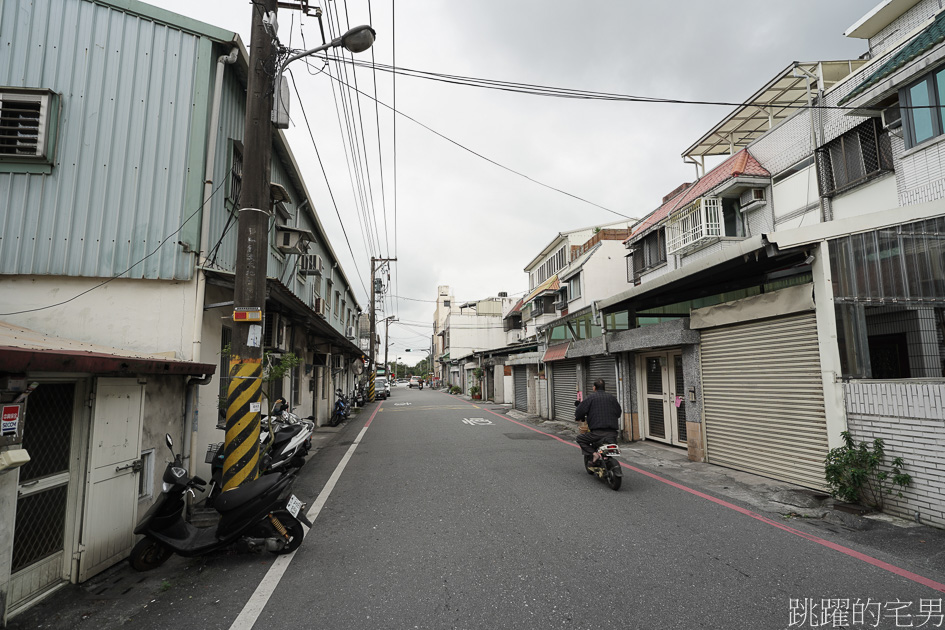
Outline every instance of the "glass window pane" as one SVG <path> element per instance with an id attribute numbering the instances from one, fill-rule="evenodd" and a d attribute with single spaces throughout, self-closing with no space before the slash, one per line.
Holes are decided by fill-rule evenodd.
<path id="1" fill-rule="evenodd" d="M 912 107 L 912 129 L 914 142 L 917 144 L 932 137 L 933 133 L 932 120 L 932 112 L 930 108 L 928 82 L 927 80 L 909 89 L 910 100 Z"/>
<path id="2" fill-rule="evenodd" d="M 945 70 L 941 70 L 936 75 L 936 80 L 937 90 L 936 95 L 938 108 L 936 108 L 938 113 L 937 118 L 940 128 L 945 128 L 945 109 L 943 109 L 942 104 L 945 103 Z"/>

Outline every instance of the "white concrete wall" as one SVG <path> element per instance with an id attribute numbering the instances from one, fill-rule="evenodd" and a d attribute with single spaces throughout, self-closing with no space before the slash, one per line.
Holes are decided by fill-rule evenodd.
<path id="1" fill-rule="evenodd" d="M 819 222 L 819 187 L 815 167 L 811 165 L 805 169 L 786 178 L 772 185 L 772 201 L 775 225 L 780 229 L 788 229 Z"/>
<path id="2" fill-rule="evenodd" d="M 41 332 L 76 340 L 144 353 L 169 353 L 169 358 L 190 360 L 195 298 L 194 282 L 184 282 L 116 279 L 60 306 L 21 314 L 4 316 L 4 321 Z M 65 301 L 102 283 L 103 279 L 75 278 L 56 276 L 0 276 L 0 290 L 6 311 L 21 311 L 45 307 Z"/>
<path id="3" fill-rule="evenodd" d="M 841 219 L 859 215 L 893 209 L 899 206 L 898 192 L 896 178 L 892 173 L 867 184 L 856 188 L 847 193 L 836 196 L 831 200 L 831 206 L 834 219 Z"/>
<path id="4" fill-rule="evenodd" d="M 945 528 L 945 383 L 905 381 L 855 381 L 844 384 L 849 429 L 855 441 L 872 443 L 875 438 L 884 439 L 887 463 L 897 456 L 904 459 L 903 471 L 914 477 L 911 486 L 902 491 L 903 497 L 886 496 L 884 511 L 912 520 L 918 512 L 920 522 Z"/>

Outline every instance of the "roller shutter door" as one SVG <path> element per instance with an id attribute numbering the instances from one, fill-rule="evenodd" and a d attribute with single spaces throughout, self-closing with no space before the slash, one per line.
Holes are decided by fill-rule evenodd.
<path id="1" fill-rule="evenodd" d="M 618 395 L 616 384 L 617 383 L 616 372 L 616 364 L 615 357 L 611 356 L 606 356 L 602 357 L 593 357 L 589 358 L 585 377 L 584 393 L 587 394 L 593 391 L 593 383 L 597 380 L 602 378 L 605 382 L 605 390 L 611 394 Z"/>
<path id="2" fill-rule="evenodd" d="M 824 488 L 824 460 L 828 450 L 823 392 L 815 316 L 812 312 L 801 315 L 756 321 L 730 326 L 702 330 L 701 354 L 707 458 L 708 462 L 812 488 Z"/>
<path id="3" fill-rule="evenodd" d="M 564 360 L 546 364 L 552 367 L 554 410 L 554 420 L 574 420 L 576 394 L 577 390 L 577 362 L 573 360 Z"/>
<path id="4" fill-rule="evenodd" d="M 523 412 L 527 412 L 527 377 L 526 372 L 527 368 L 524 366 L 519 367 L 515 366 L 513 369 L 514 391 L 514 408 Z"/>

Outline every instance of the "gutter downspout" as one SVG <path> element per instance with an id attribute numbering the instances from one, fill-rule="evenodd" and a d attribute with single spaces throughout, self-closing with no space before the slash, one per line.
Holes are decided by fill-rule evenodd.
<path id="1" fill-rule="evenodd" d="M 214 91 L 207 147 L 203 200 L 201 215 L 200 249 L 198 254 L 197 279 L 193 327 L 191 361 L 200 362 L 203 317 L 206 287 L 206 275 L 204 269 L 209 248 L 210 211 L 209 206 L 213 190 L 213 180 L 217 135 L 221 106 L 224 71 L 225 65 L 236 63 L 240 49 L 234 47 L 228 55 L 219 56 L 217 63 Z M 186 393 L 183 445 L 182 451 L 187 459 L 188 470 L 193 470 L 189 463 L 194 459 L 195 442 L 192 437 L 197 427 L 194 417 L 197 401 L 197 391 L 196 386 L 208 384 L 212 379 L 212 375 L 188 381 Z"/>
<path id="2" fill-rule="evenodd" d="M 820 193 L 819 189 L 821 176 L 819 163 L 816 153 L 818 142 L 814 117 L 813 98 L 810 84 L 812 80 L 818 82 L 818 105 L 822 105 L 823 93 L 819 77 L 797 64 L 792 75 L 799 77 L 795 72 L 799 71 L 807 78 L 806 85 L 810 118 L 811 136 L 813 148 L 812 149 L 812 155 L 815 173 L 818 180 L 818 194 L 821 210 L 821 221 L 825 222 L 829 220 L 828 215 L 832 213 L 829 208 L 828 203 Z M 821 124 L 821 140 L 823 137 L 823 125 L 822 115 L 818 114 Z"/>

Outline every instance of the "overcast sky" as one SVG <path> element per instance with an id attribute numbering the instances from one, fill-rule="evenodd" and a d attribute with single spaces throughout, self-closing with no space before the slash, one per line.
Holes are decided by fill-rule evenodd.
<path id="1" fill-rule="evenodd" d="M 645 215 L 657 207 L 663 195 L 694 176 L 694 167 L 684 164 L 679 154 L 730 112 L 732 107 L 609 102 L 547 98 L 465 86 L 357 69 L 357 86 L 365 93 L 379 97 L 380 142 L 373 101 L 360 97 L 359 148 L 367 157 L 379 246 L 369 247 L 354 190 L 335 98 L 341 87 L 324 73 L 309 73 L 300 60 L 290 66 L 304 101 L 304 108 L 327 174 L 327 187 L 300 107 L 293 94 L 290 142 L 333 246 L 366 311 L 371 256 L 396 257 L 388 293 L 408 299 L 389 299 L 385 311 L 403 321 L 390 327 L 391 355 L 412 364 L 422 356 L 403 350 L 429 347 L 437 285 L 449 285 L 457 300 L 474 300 L 505 292 L 521 295 L 528 288 L 524 266 L 562 231 Z M 523 0 L 412 0 L 397 2 L 392 16 L 393 0 L 322 1 L 323 8 L 341 14 L 341 25 L 372 23 L 378 34 L 372 57 L 377 63 L 436 73 L 591 91 L 686 100 L 739 102 L 749 97 L 792 61 L 855 59 L 867 50 L 867 41 L 845 38 L 843 32 L 877 4 L 878 0 L 675 0 L 671 2 Z M 251 5 L 234 0 L 157 0 L 156 5 L 238 33 L 249 44 Z M 284 9 L 279 11 L 280 41 L 293 48 L 311 48 L 322 43 L 317 19 Z M 401 115 L 397 118 L 395 161 L 393 113 L 395 92 L 397 110 L 449 138 L 445 140 Z M 497 166 L 484 158 L 574 196 L 564 195 Z M 349 251 L 336 206 L 356 259 Z M 371 62 L 372 50 L 356 57 Z"/>

